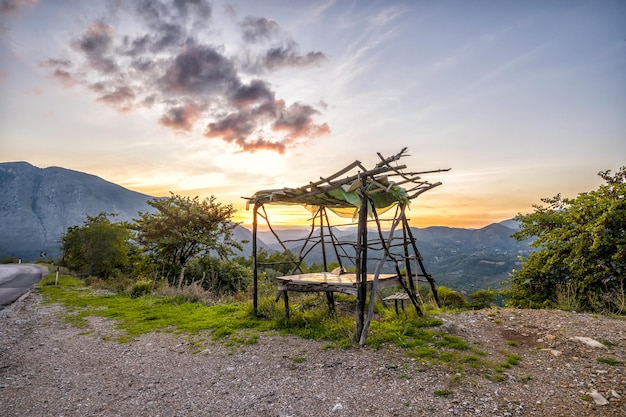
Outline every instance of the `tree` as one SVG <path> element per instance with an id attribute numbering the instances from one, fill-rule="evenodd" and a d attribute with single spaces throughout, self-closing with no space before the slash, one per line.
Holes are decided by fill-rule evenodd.
<path id="1" fill-rule="evenodd" d="M 233 254 L 233 248 L 241 249 L 240 244 L 232 239 L 233 229 L 238 225 L 230 220 L 234 214 L 234 209 L 232 205 L 221 205 L 214 196 L 200 200 L 197 196 L 193 198 L 180 196 L 170 193 L 169 197 L 153 199 L 147 203 L 157 210 L 153 212 L 139 213 L 139 217 L 131 227 L 137 232 L 137 240 L 142 246 L 162 263 L 180 268 L 179 287 L 182 282 L 184 275 L 184 270 L 190 261 L 201 254 L 216 253 L 221 259 Z"/>
<path id="2" fill-rule="evenodd" d="M 580 308 L 588 310 L 620 310 L 618 299 L 623 300 L 626 268 L 626 166 L 617 172 L 605 171 L 598 174 L 605 182 L 596 190 L 580 194 L 574 199 L 565 198 L 560 195 L 542 200 L 548 206 L 534 205 L 535 212 L 526 215 L 518 214 L 515 219 L 520 222 L 520 230 L 513 235 L 518 241 L 535 238 L 531 245 L 539 249 L 526 258 L 521 269 L 512 272 L 510 296 L 512 304 L 524 307 L 539 307 L 556 305 L 565 298 L 574 299 Z"/>
<path id="3" fill-rule="evenodd" d="M 88 216 L 83 226 L 73 226 L 68 228 L 66 232 L 61 238 L 63 255 L 61 262 L 70 268 L 79 272 L 106 278 L 116 269 L 126 268 L 128 261 L 130 232 L 126 225 L 119 223 L 112 223 L 109 218 L 116 216 L 113 214 L 101 213 L 96 216 Z"/>

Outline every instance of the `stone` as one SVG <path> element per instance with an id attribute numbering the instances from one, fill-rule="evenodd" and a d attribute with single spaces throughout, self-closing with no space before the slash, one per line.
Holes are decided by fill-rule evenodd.
<path id="1" fill-rule="evenodd" d="M 343 411 L 344 408 L 342 404 L 340 402 L 333 407 L 332 412 L 338 412 Z"/>
<path id="2" fill-rule="evenodd" d="M 545 349 L 541 349 L 541 351 L 549 351 L 553 356 L 557 357 L 562 355 L 562 351 L 556 350 L 557 349 L 553 349 L 543 348 Z"/>
<path id="3" fill-rule="evenodd" d="M 597 390 L 594 390 L 588 393 L 592 398 L 597 405 L 607 405 L 609 402 L 604 396 L 597 392 Z"/>
<path id="4" fill-rule="evenodd" d="M 577 340 L 586 345 L 591 347 L 598 348 L 606 348 L 608 347 L 598 341 L 588 337 L 584 337 L 576 336 L 572 340 Z"/>

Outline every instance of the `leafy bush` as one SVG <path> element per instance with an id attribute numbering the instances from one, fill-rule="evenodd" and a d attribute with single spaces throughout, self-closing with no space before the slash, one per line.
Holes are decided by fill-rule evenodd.
<path id="1" fill-rule="evenodd" d="M 580 194 L 575 198 L 565 198 L 560 195 L 540 200 L 547 205 L 534 205 L 535 212 L 524 215 L 520 214 L 516 217 L 521 229 L 513 235 L 519 241 L 536 238 L 531 245 L 538 249 L 525 260 L 521 269 L 513 271 L 509 293 L 511 305 L 522 307 L 534 307 L 557 306 L 561 308 L 594 311 L 623 311 L 626 301 L 624 294 L 626 271 L 626 258 L 624 252 L 626 241 L 624 226 L 626 219 L 626 166 L 614 174 L 609 171 L 600 172 L 599 176 L 606 182 L 596 190 Z"/>
<path id="2" fill-rule="evenodd" d="M 210 256 L 202 257 L 197 263 L 197 267 L 204 273 L 204 278 L 201 283 L 203 287 L 219 295 L 231 294 L 245 291 L 250 283 L 253 273 L 250 268 L 232 260 L 224 260 Z"/>
<path id="3" fill-rule="evenodd" d="M 149 280 L 141 280 L 136 282 L 135 282 L 129 292 L 129 296 L 132 298 L 136 298 L 152 293 L 152 282 Z"/>
<path id="4" fill-rule="evenodd" d="M 489 307 L 491 305 L 495 304 L 497 297 L 497 292 L 491 289 L 483 289 L 475 291 L 469 295 L 471 300 L 470 307 L 478 309 L 483 308 Z"/>
<path id="5" fill-rule="evenodd" d="M 442 307 L 455 308 L 462 308 L 466 306 L 467 302 L 461 293 L 450 288 L 443 286 L 437 286 L 437 294 L 440 301 Z"/>

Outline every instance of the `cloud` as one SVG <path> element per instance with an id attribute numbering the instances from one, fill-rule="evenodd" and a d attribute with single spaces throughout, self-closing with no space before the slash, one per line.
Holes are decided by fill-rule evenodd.
<path id="1" fill-rule="evenodd" d="M 97 71 L 111 73 L 117 70 L 117 64 L 111 56 L 112 52 L 111 48 L 113 43 L 114 30 L 112 26 L 102 21 L 95 21 L 88 29 L 81 38 L 77 39 L 74 44 L 74 48 L 82 52 L 86 58 L 90 66 Z"/>
<path id="2" fill-rule="evenodd" d="M 200 115 L 200 110 L 198 106 L 193 103 L 188 103 L 182 106 L 173 107 L 167 110 L 160 120 L 160 123 L 165 126 L 184 131 L 191 131 L 195 123 L 198 119 Z"/>
<path id="3" fill-rule="evenodd" d="M 313 138 L 329 134 L 331 130 L 327 124 L 316 124 L 314 118 L 320 112 L 311 106 L 295 103 L 287 107 L 284 100 L 274 99 L 274 95 L 266 87 L 265 83 L 259 80 L 255 80 L 248 85 L 243 85 L 233 97 L 238 108 L 233 112 L 226 114 L 219 120 L 208 124 L 204 135 L 209 138 L 220 137 L 227 141 L 236 143 L 244 150 L 249 150 L 253 148 L 275 150 L 281 153 L 288 147 L 296 144 L 299 139 Z M 278 132 L 283 139 L 273 142 L 277 146 L 270 146 L 270 141 L 265 138 Z M 257 126 L 267 126 L 269 130 L 260 130 Z M 255 135 L 255 139 L 250 139 Z"/>
<path id="4" fill-rule="evenodd" d="M 11 29 L 10 25 L 5 22 L 9 20 L 19 13 L 22 9 L 31 8 L 37 5 L 38 0 L 0 0 L 0 37 L 10 36 Z"/>
<path id="5" fill-rule="evenodd" d="M 263 149 L 283 153 L 287 148 L 296 147 L 305 141 L 331 132 L 328 124 L 315 121 L 322 113 L 313 105 L 301 103 L 286 104 L 265 80 L 258 78 L 249 79 L 251 74 L 290 68 L 294 70 L 322 63 L 326 58 L 322 52 L 299 53 L 297 44 L 271 19 L 260 17 L 247 17 L 235 25 L 248 45 L 255 45 L 255 51 L 245 50 L 227 54 L 225 46 L 212 42 L 211 36 L 219 31 L 212 24 L 212 6 L 207 0 L 139 0 L 126 2 L 117 0 L 111 15 L 92 22 L 83 32 L 74 36 L 67 48 L 67 56 L 49 58 L 43 64 L 51 68 L 53 77 L 66 86 L 80 85 L 95 95 L 96 100 L 124 112 L 150 107 L 162 113 L 156 122 L 165 127 L 192 134 L 197 132 L 210 139 L 219 139 L 235 145 L 244 153 Z M 135 21 L 133 25 L 115 26 L 121 13 Z M 132 27 L 132 33 L 123 33 L 124 27 Z M 262 45 L 274 42 L 268 48 Z"/>
<path id="6" fill-rule="evenodd" d="M 274 101 L 274 93 L 269 88 L 267 84 L 261 80 L 253 80 L 250 84 L 239 87 L 232 97 L 234 104 L 238 107 L 247 106 L 259 102 Z"/>
<path id="7" fill-rule="evenodd" d="M 275 21 L 265 18 L 246 17 L 240 24 L 240 27 L 242 31 L 242 36 L 245 41 L 254 42 L 265 40 L 270 40 L 278 36 L 280 32 L 280 26 Z"/>
<path id="8" fill-rule="evenodd" d="M 67 71 L 60 68 L 56 68 L 52 74 L 53 78 L 54 78 L 62 84 L 67 87 L 70 87 L 75 85 L 76 83 L 72 75 Z"/>
<path id="9" fill-rule="evenodd" d="M 281 47 L 276 47 L 269 49 L 263 57 L 261 62 L 263 67 L 272 70 L 288 67 L 305 67 L 319 65 L 326 60 L 326 56 L 320 52 L 310 52 L 305 55 L 299 55 L 294 48 L 295 44 L 291 44 Z"/>
<path id="10" fill-rule="evenodd" d="M 130 87 L 126 85 L 112 86 L 103 86 L 99 83 L 93 90 L 100 93 L 98 100 L 108 104 L 112 105 L 122 111 L 126 111 L 131 110 L 132 104 L 136 96 L 134 90 Z"/>
<path id="11" fill-rule="evenodd" d="M 0 0 L 0 14 L 9 14 L 18 12 L 19 10 L 27 7 L 31 7 L 35 6 L 38 2 L 38 0 Z"/>
<path id="12" fill-rule="evenodd" d="M 283 31 L 277 22 L 266 18 L 248 16 L 239 23 L 243 39 L 249 45 L 264 43 L 271 43 L 269 48 L 258 51 L 247 50 L 243 62 L 243 69 L 257 75 L 269 71 L 276 71 L 285 68 L 292 68 L 318 66 L 327 60 L 326 55 L 319 51 L 314 51 L 301 55 L 299 51 L 299 44 Z"/>
<path id="13" fill-rule="evenodd" d="M 164 75 L 160 80 L 162 90 L 167 93 L 181 95 L 203 95 L 208 93 L 219 94 L 227 94 L 229 90 L 241 83 L 232 61 L 210 46 L 198 45 L 188 45 L 169 62 Z"/>
<path id="14" fill-rule="evenodd" d="M 289 139 L 292 140 L 305 137 L 316 137 L 331 133 L 327 124 L 317 125 L 313 122 L 313 116 L 320 113 L 309 105 L 303 105 L 296 102 L 287 108 L 283 107 L 285 102 L 281 102 L 283 106 L 280 110 L 277 118 L 273 124 L 273 131 L 286 131 Z"/>
<path id="15" fill-rule="evenodd" d="M 35 87 L 36 88 L 31 88 L 27 90 L 26 91 L 27 94 L 36 96 L 40 96 L 43 94 L 43 90 L 41 88 Z"/>

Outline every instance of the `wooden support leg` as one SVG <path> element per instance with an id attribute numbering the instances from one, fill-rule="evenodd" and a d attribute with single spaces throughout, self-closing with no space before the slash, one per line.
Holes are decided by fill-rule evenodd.
<path id="1" fill-rule="evenodd" d="M 335 308 L 334 293 L 330 291 L 329 291 L 327 292 L 326 293 L 327 301 L 330 312 L 334 315 L 335 313 Z"/>
<path id="2" fill-rule="evenodd" d="M 396 300 L 395 298 L 394 302 L 396 315 L 399 315 L 398 302 L 397 298 Z"/>
<path id="3" fill-rule="evenodd" d="M 283 290 L 284 306 L 285 306 L 286 318 L 288 322 L 290 318 L 289 300 L 288 297 L 288 292 L 285 290 Z"/>

